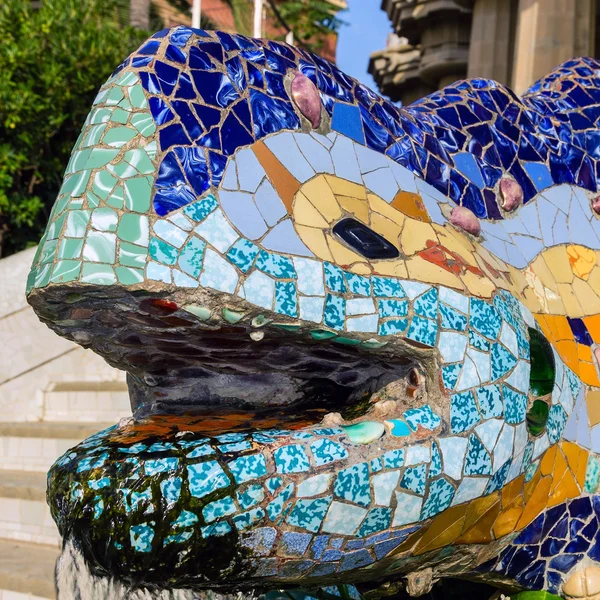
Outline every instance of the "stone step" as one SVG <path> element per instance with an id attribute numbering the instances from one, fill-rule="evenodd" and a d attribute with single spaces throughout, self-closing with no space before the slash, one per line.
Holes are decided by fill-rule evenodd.
<path id="1" fill-rule="evenodd" d="M 57 528 L 52 518 L 45 498 L 46 488 L 46 476 L 42 473 L 15 471 L 0 471 L 0 538 L 42 544 L 59 546 L 60 538 Z"/>
<path id="2" fill-rule="evenodd" d="M 123 417 L 132 415 L 127 386 L 124 381 L 64 381 L 52 383 L 44 392 L 44 406 L 43 417 L 44 421 L 101 422 L 116 422 Z"/>
<path id="3" fill-rule="evenodd" d="M 0 470 L 47 472 L 53 462 L 71 447 L 76 445 L 86 437 L 111 425 L 104 423 L 86 423 L 46 422 L 39 421 L 35 422 L 0 422 Z"/>
<path id="4" fill-rule="evenodd" d="M 59 548 L 15 541 L 0 540 L 0 600 L 43 600 L 56 598 L 54 586 L 54 566 L 59 554 Z"/>

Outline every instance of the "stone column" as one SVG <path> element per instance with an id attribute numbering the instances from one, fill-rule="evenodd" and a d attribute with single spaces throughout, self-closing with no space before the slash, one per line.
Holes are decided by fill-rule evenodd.
<path id="1" fill-rule="evenodd" d="M 509 0 L 476 0 L 473 8 L 467 77 L 472 78 L 485 78 L 495 80 L 506 85 L 510 85 L 513 37 L 514 33 L 510 30 L 514 26 L 511 11 L 515 4 Z"/>
<path id="2" fill-rule="evenodd" d="M 593 13 L 593 0 L 520 0 L 513 73 L 513 88 L 518 94 L 522 93 L 536 80 L 547 74 L 557 66 L 569 59 L 579 55 L 592 53 Z"/>

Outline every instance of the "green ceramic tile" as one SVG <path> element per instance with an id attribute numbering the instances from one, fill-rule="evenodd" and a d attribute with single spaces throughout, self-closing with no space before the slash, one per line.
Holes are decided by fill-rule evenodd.
<path id="1" fill-rule="evenodd" d="M 148 247 L 149 232 L 148 217 L 141 215 L 127 213 L 122 215 L 118 226 L 117 233 L 118 237 L 124 241 L 131 242 L 138 245 Z"/>
<path id="2" fill-rule="evenodd" d="M 129 118 L 130 114 L 127 110 L 124 110 L 123 103 L 120 103 L 119 107 L 115 108 L 111 117 L 111 121 L 117 123 L 126 124 Z"/>
<path id="3" fill-rule="evenodd" d="M 36 280 L 37 271 L 35 267 L 34 268 L 33 266 L 28 275 L 26 285 L 26 294 L 30 294 L 29 293 L 35 286 L 35 278 Z"/>
<path id="4" fill-rule="evenodd" d="M 178 250 L 174 247 L 160 239 L 153 236 L 150 241 L 149 250 L 151 257 L 158 262 L 168 265 L 174 265 L 178 257 Z"/>
<path id="5" fill-rule="evenodd" d="M 137 269 L 128 267 L 120 266 L 116 266 L 115 269 L 116 275 L 119 282 L 124 285 L 132 285 L 138 283 L 142 283 L 144 280 L 144 273 L 143 269 Z"/>
<path id="6" fill-rule="evenodd" d="M 69 211 L 69 213 L 64 213 L 59 216 L 53 220 L 51 224 L 50 224 L 46 233 L 46 239 L 54 239 L 59 237 L 62 231 L 64 223 L 67 218 L 67 215 L 74 211 Z"/>
<path id="7" fill-rule="evenodd" d="M 107 204 L 115 208 L 122 209 L 124 204 L 124 192 L 122 184 L 119 183 L 114 190 L 114 192 L 109 196 L 107 200 L 106 199 Z"/>
<path id="8" fill-rule="evenodd" d="M 137 148 L 139 149 L 130 150 L 126 152 L 124 157 L 127 162 L 136 169 L 138 173 L 146 175 L 155 172 L 155 166 L 154 166 L 143 148 Z"/>
<path id="9" fill-rule="evenodd" d="M 130 122 L 143 136 L 148 137 L 155 133 L 156 129 L 153 119 L 151 115 L 146 113 L 142 114 L 138 113 L 131 116 Z"/>
<path id="10" fill-rule="evenodd" d="M 137 131 L 131 128 L 122 126 L 112 127 L 105 132 L 102 142 L 115 148 L 120 148 L 132 139 L 137 135 Z"/>
<path id="11" fill-rule="evenodd" d="M 151 141 L 146 147 L 145 145 L 145 150 L 150 159 L 153 160 L 156 158 L 157 150 L 157 145 L 156 141 Z"/>
<path id="12" fill-rule="evenodd" d="M 74 210 L 68 212 L 65 234 L 68 237 L 83 238 L 90 218 L 91 212 L 90 210 Z"/>
<path id="13" fill-rule="evenodd" d="M 82 264 L 80 260 L 61 260 L 55 264 L 50 281 L 55 283 L 60 282 L 67 282 L 76 280 L 79 276 Z"/>
<path id="14" fill-rule="evenodd" d="M 42 253 L 40 259 L 40 263 L 43 264 L 53 262 L 58 242 L 58 239 L 48 239 L 44 245 Z"/>
<path id="15" fill-rule="evenodd" d="M 143 269 L 146 263 L 148 254 L 148 250 L 139 246 L 125 242 L 121 242 L 119 246 L 119 261 L 121 265 L 140 268 Z"/>
<path id="16" fill-rule="evenodd" d="M 108 96 L 109 90 L 109 88 L 104 88 L 106 89 L 101 89 L 94 100 L 93 105 L 96 105 L 101 104 L 105 102 Z"/>
<path id="17" fill-rule="evenodd" d="M 58 254 L 58 259 L 76 259 L 81 257 L 81 253 L 83 245 L 83 239 L 71 238 L 63 238 L 60 244 Z"/>
<path id="18" fill-rule="evenodd" d="M 110 120 L 114 109 L 104 107 L 100 107 L 93 110 L 90 116 L 90 123 L 93 124 L 105 123 Z"/>
<path id="19" fill-rule="evenodd" d="M 86 196 L 87 204 L 88 208 L 95 208 L 99 206 L 100 204 L 100 199 L 95 195 L 92 192 L 88 191 L 87 193 L 86 191 Z"/>
<path id="20" fill-rule="evenodd" d="M 90 231 L 87 235 L 83 252 L 83 258 L 88 261 L 112 264 L 116 263 L 116 235 L 109 233 Z"/>
<path id="21" fill-rule="evenodd" d="M 92 151 L 88 159 L 86 164 L 86 168 L 90 169 L 102 167 L 108 163 L 115 158 L 119 151 L 118 149 L 113 149 L 99 148 L 97 147 L 92 149 Z"/>
<path id="22" fill-rule="evenodd" d="M 84 138 L 82 142 L 82 147 L 88 147 L 96 145 L 99 143 L 106 128 L 106 123 L 101 124 L 92 126 L 87 133 Z"/>
<path id="23" fill-rule="evenodd" d="M 49 282 L 51 271 L 52 264 L 47 264 L 42 266 L 38 267 L 36 275 L 35 283 L 35 287 L 45 287 Z"/>
<path id="24" fill-rule="evenodd" d="M 138 83 L 138 77 L 136 73 L 131 71 L 120 74 L 117 78 L 116 83 L 121 86 L 132 86 Z"/>
<path id="25" fill-rule="evenodd" d="M 118 217 L 117 213 L 110 208 L 106 207 L 97 208 L 92 212 L 91 221 L 93 228 L 99 231 L 106 231 L 113 232 L 117 230 Z"/>
<path id="26" fill-rule="evenodd" d="M 103 264 L 83 263 L 81 282 L 102 285 L 111 285 L 117 282 L 114 270 L 111 266 Z"/>
<path id="27" fill-rule="evenodd" d="M 118 181 L 118 179 L 112 175 L 107 170 L 103 169 L 96 172 L 92 184 L 92 190 L 100 199 L 106 200 Z"/>
<path id="28" fill-rule="evenodd" d="M 84 200 L 84 198 L 80 197 L 81 198 L 77 198 L 71 199 L 68 203 L 69 210 L 70 209 L 79 209 L 83 208 Z M 89 196 L 89 191 L 88 194 Z"/>
<path id="29" fill-rule="evenodd" d="M 150 201 L 153 178 L 151 177 L 137 177 L 126 180 L 123 184 L 125 191 L 125 207 L 130 210 L 141 213 L 146 213 L 150 207 Z"/>
<path id="30" fill-rule="evenodd" d="M 144 109 L 148 106 L 146 97 L 142 85 L 139 83 L 129 88 L 128 91 L 129 98 L 132 106 L 138 109 Z"/>
<path id="31" fill-rule="evenodd" d="M 122 88 L 118 86 L 114 86 L 109 92 L 107 96 L 105 101 L 107 105 L 115 105 L 119 103 L 123 99 L 124 95 Z"/>
<path id="32" fill-rule="evenodd" d="M 67 169 L 66 173 L 76 173 L 83 170 L 85 168 L 91 154 L 92 154 L 92 148 L 86 148 L 88 149 L 78 150 L 73 153 Z"/>
<path id="33" fill-rule="evenodd" d="M 140 173 L 129 163 L 124 160 L 120 160 L 117 164 L 107 166 L 111 172 L 119 178 L 124 179 L 140 175 Z"/>
<path id="34" fill-rule="evenodd" d="M 118 108 L 124 109 L 125 111 L 129 112 L 133 109 L 130 102 L 126 97 L 118 103 Z"/>

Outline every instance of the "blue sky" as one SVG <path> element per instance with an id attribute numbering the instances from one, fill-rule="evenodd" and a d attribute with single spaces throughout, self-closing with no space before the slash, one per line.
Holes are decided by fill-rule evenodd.
<path id="1" fill-rule="evenodd" d="M 337 48 L 337 66 L 346 73 L 354 77 L 375 91 L 377 88 L 372 78 L 367 72 L 370 54 L 385 47 L 387 36 L 391 29 L 391 24 L 385 12 L 380 9 L 381 0 L 348 0 L 348 10 L 339 15 L 347 24 L 340 29 Z"/>

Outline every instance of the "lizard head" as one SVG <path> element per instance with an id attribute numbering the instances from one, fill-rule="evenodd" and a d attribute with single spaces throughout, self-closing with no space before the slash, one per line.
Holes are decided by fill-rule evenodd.
<path id="1" fill-rule="evenodd" d="M 134 582 L 219 588 L 287 584 L 319 585 L 344 574 L 348 581 L 364 581 L 417 569 L 450 544 L 488 543 L 498 538 L 491 522 L 484 533 L 462 525 L 451 538 L 426 537 L 436 520 L 495 496 L 515 482 L 534 485 L 542 454 L 560 439 L 574 403 L 584 393 L 580 379 L 565 363 L 531 313 L 538 306 L 519 264 L 497 254 L 494 221 L 520 205 L 524 187 L 461 131 L 465 126 L 441 128 L 428 102 L 401 111 L 319 58 L 277 43 L 178 28 L 157 34 L 127 60 L 100 91 L 72 157 L 29 279 L 29 300 L 41 319 L 58 333 L 91 349 L 127 373 L 134 418 L 91 438 L 59 459 L 50 473 L 49 498 L 62 534 L 75 540 L 94 569 Z"/>

